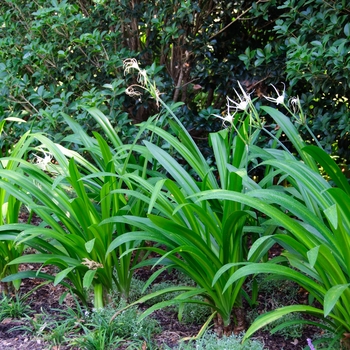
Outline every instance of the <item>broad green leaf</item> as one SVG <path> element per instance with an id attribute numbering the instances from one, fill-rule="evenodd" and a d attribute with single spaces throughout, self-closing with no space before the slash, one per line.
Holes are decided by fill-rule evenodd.
<path id="1" fill-rule="evenodd" d="M 274 219 L 280 226 L 284 227 L 292 232 L 294 236 L 298 238 L 305 246 L 310 248 L 314 246 L 314 239 L 308 230 L 307 230 L 295 220 L 294 220 L 277 208 L 269 204 L 271 202 L 279 203 L 281 200 L 285 205 L 284 200 L 286 201 L 286 205 L 283 207 L 288 207 L 292 212 L 297 211 L 298 215 L 304 216 L 314 222 L 315 218 L 309 214 L 299 202 L 287 196 L 282 196 L 280 192 L 269 190 L 254 190 L 244 194 L 230 191 L 220 190 L 214 190 L 210 191 L 206 191 L 196 194 L 199 201 L 211 199 L 231 200 L 237 202 L 247 205 L 258 210 Z M 332 239 L 331 232 L 329 239 Z M 319 226 L 324 227 L 324 224 Z"/>
<path id="2" fill-rule="evenodd" d="M 311 249 L 307 252 L 308 261 L 309 261 L 311 267 L 314 267 L 318 258 L 320 246 L 317 246 Z"/>
<path id="3" fill-rule="evenodd" d="M 0 281 L 3 282 L 11 282 L 15 280 L 29 278 L 40 278 L 49 280 L 54 281 L 54 276 L 44 273 L 31 270 L 27 270 L 29 271 L 23 271 L 7 276 Z"/>
<path id="4" fill-rule="evenodd" d="M 338 221 L 337 208 L 336 204 L 333 204 L 333 205 L 325 209 L 324 212 L 327 218 L 332 225 L 334 229 L 337 229 L 338 225 Z"/>
<path id="5" fill-rule="evenodd" d="M 218 309 L 215 306 L 207 302 L 202 301 L 199 299 L 193 299 L 187 298 L 189 299 L 183 299 L 179 298 L 181 295 L 177 297 L 176 298 L 158 303 L 153 305 L 141 314 L 138 319 L 138 322 L 142 321 L 145 318 L 155 311 L 166 307 L 171 306 L 177 305 L 185 303 L 190 303 L 204 305 L 210 307 L 214 309 Z M 202 290 L 198 289 L 195 295 L 201 295 L 202 291 Z"/>
<path id="6" fill-rule="evenodd" d="M 47 254 L 27 254 L 13 260 L 8 264 L 10 265 L 14 264 L 31 263 L 41 263 L 45 264 L 46 262 L 50 260 L 55 259 L 62 262 L 64 264 L 72 266 L 78 266 L 80 265 L 80 261 L 78 260 L 65 255 Z"/>
<path id="7" fill-rule="evenodd" d="M 333 201 L 333 202 L 337 204 L 337 206 L 338 214 L 337 212 L 338 221 L 338 223 L 340 219 L 341 225 L 348 231 L 346 232 L 350 232 L 350 196 L 345 193 L 341 189 L 337 188 L 328 188 L 327 192 L 331 197 Z"/>
<path id="8" fill-rule="evenodd" d="M 209 182 L 209 188 L 216 188 L 217 186 L 216 180 L 210 167 L 191 137 L 187 134 L 185 134 L 183 128 L 177 124 L 170 120 L 169 119 L 169 123 L 174 131 L 178 134 L 179 140 L 166 131 L 151 124 L 148 128 L 157 134 L 165 140 L 178 151 L 185 160 L 189 163 L 192 168 L 199 176 L 202 180 L 206 177 L 208 178 L 207 182 Z"/>
<path id="9" fill-rule="evenodd" d="M 93 239 L 85 243 L 85 248 L 88 253 L 91 253 L 92 249 L 93 250 L 96 238 L 93 238 Z"/>
<path id="10" fill-rule="evenodd" d="M 170 173 L 172 177 L 176 180 L 180 187 L 184 189 L 185 193 L 189 195 L 194 193 L 198 193 L 200 190 L 193 179 L 193 177 L 185 171 L 183 167 L 171 156 L 159 147 L 149 142 L 145 142 L 146 146 L 152 154 L 155 159 Z"/>
<path id="11" fill-rule="evenodd" d="M 284 322 L 271 329 L 270 334 L 274 334 L 279 331 L 287 328 L 294 325 L 309 325 L 314 326 L 320 329 L 326 330 L 331 334 L 335 333 L 334 332 L 334 328 L 327 326 L 326 322 L 329 320 L 325 320 L 321 319 L 320 322 L 315 322 L 308 319 L 294 319 L 296 320 L 288 321 Z"/>
<path id="12" fill-rule="evenodd" d="M 219 175 L 222 190 L 223 189 L 227 189 L 228 181 L 228 176 L 227 165 L 229 162 L 230 148 L 228 145 L 227 139 L 229 136 L 228 129 L 225 129 L 217 133 L 211 133 L 210 136 L 211 147 L 212 146 Z"/>
<path id="13" fill-rule="evenodd" d="M 242 236 L 243 226 L 247 219 L 248 213 L 243 211 L 237 210 L 239 211 L 232 212 L 225 221 L 224 225 L 222 228 L 222 240 L 223 262 L 224 264 L 230 262 L 239 262 L 243 260 L 242 251 L 242 246 L 241 242 L 242 240 Z"/>
<path id="14" fill-rule="evenodd" d="M 3 282 L 10 282 L 27 278 L 31 278 L 38 279 L 36 278 L 52 281 L 54 281 L 55 278 L 56 277 L 45 273 L 29 270 L 27 271 L 23 271 L 7 276 L 0 281 Z M 61 282 L 61 284 L 70 289 L 71 287 L 68 283 L 64 282 Z"/>
<path id="15" fill-rule="evenodd" d="M 331 289 L 329 289 L 325 295 L 324 300 L 324 317 L 327 317 L 333 309 L 338 300 L 344 292 L 345 290 L 350 288 L 350 282 L 349 284 L 345 284 L 333 286 Z"/>
<path id="16" fill-rule="evenodd" d="M 162 179 L 158 181 L 154 187 L 154 191 L 152 192 L 147 214 L 151 214 L 152 211 L 159 196 L 160 196 L 160 192 L 162 191 L 165 181 L 167 181 L 166 179 Z"/>
<path id="17" fill-rule="evenodd" d="M 252 245 L 248 253 L 247 260 L 251 261 L 252 257 L 256 262 L 261 257 L 261 253 L 265 253 L 265 249 L 267 251 L 268 249 L 272 247 L 274 243 L 275 243 L 273 239 L 274 237 L 270 235 L 266 236 L 264 236 L 257 239 Z M 264 248 L 262 252 L 261 251 L 262 248 Z"/>
<path id="18" fill-rule="evenodd" d="M 288 138 L 292 143 L 297 151 L 304 161 L 312 170 L 317 171 L 317 167 L 312 157 L 306 153 L 303 149 L 306 145 L 302 139 L 300 134 L 295 127 L 291 121 L 289 117 L 286 116 L 282 113 L 276 109 L 271 107 L 266 106 L 262 106 L 261 109 L 267 112 L 276 122 L 279 126 L 284 131 Z"/>
<path id="19" fill-rule="evenodd" d="M 153 273 L 149 279 L 147 280 L 142 289 L 142 293 L 144 293 L 146 290 L 155 279 L 162 273 L 170 267 L 174 267 L 176 265 L 166 265 L 164 266 Z"/>
<path id="20" fill-rule="evenodd" d="M 121 140 L 115 130 L 106 116 L 98 109 L 94 107 L 92 107 L 87 109 L 88 113 L 91 114 L 96 121 L 102 128 L 106 134 L 109 141 L 111 141 L 115 149 L 116 149 L 123 144 Z"/>
<path id="21" fill-rule="evenodd" d="M 97 270 L 88 270 L 85 274 L 83 278 L 83 288 L 88 289 L 89 289 L 96 274 Z"/>
<path id="22" fill-rule="evenodd" d="M 112 241 L 107 250 L 106 255 L 107 256 L 113 251 L 121 245 L 128 242 L 145 240 L 152 241 L 163 244 L 166 244 L 167 246 L 171 246 L 171 241 L 168 239 L 163 235 L 157 232 L 147 231 L 134 231 L 123 234 Z"/>
<path id="23" fill-rule="evenodd" d="M 211 247 L 204 241 L 202 237 L 193 234 L 193 231 L 187 228 L 182 226 L 175 223 L 170 220 L 159 217 L 160 216 L 150 215 L 149 217 L 151 221 L 164 231 L 164 235 L 172 238 L 179 245 L 189 246 L 192 245 L 200 250 L 206 257 L 213 264 L 219 268 L 221 264 L 219 258 L 215 253 Z"/>
<path id="24" fill-rule="evenodd" d="M 142 297 L 134 302 L 119 310 L 111 317 L 110 322 L 112 322 L 120 313 L 129 308 L 135 305 L 144 303 L 149 300 L 153 298 L 164 294 L 176 292 L 187 291 L 195 289 L 198 291 L 198 295 L 199 294 L 203 292 L 205 290 L 194 287 L 184 286 L 174 286 L 166 288 L 165 288 L 161 290 L 148 294 Z"/>
<path id="25" fill-rule="evenodd" d="M 71 267 L 69 267 L 63 270 L 56 274 L 54 281 L 54 286 L 58 285 L 71 271 L 75 269 L 75 266 Z"/>
<path id="26" fill-rule="evenodd" d="M 236 262 L 234 263 L 230 263 L 226 264 L 219 269 L 216 273 L 212 281 L 212 286 L 214 286 L 217 282 L 218 280 L 225 272 L 233 267 L 240 266 L 244 266 L 250 263 L 244 262 Z"/>
<path id="27" fill-rule="evenodd" d="M 278 275 L 282 275 L 288 279 L 295 281 L 308 290 L 312 290 L 321 295 L 324 295 L 326 292 L 325 287 L 317 283 L 312 279 L 288 267 L 271 263 L 252 263 L 242 267 L 235 272 L 228 280 L 225 286 L 224 291 L 232 284 L 236 281 L 243 277 L 250 275 L 254 275 L 260 273 L 269 273 Z"/>

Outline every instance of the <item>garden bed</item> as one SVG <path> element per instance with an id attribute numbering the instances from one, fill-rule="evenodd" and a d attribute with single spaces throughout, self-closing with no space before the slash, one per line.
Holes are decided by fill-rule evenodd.
<path id="1" fill-rule="evenodd" d="M 35 279 L 27 279 L 22 281 L 20 292 L 22 296 L 29 292 L 33 291 L 24 304 L 29 305 L 28 316 L 20 319 L 4 318 L 0 324 L 0 349 L 29 349 L 33 350 L 46 349 L 81 349 L 83 348 L 70 345 L 64 345 L 64 340 L 60 345 L 58 341 L 59 335 L 50 340 L 50 322 L 55 322 L 63 317 L 59 311 L 76 309 L 76 301 L 69 293 L 61 304 L 60 297 L 66 292 L 66 288 L 60 285 L 54 286 L 51 282 L 36 289 L 42 281 Z M 200 313 L 196 316 L 196 311 L 193 316 L 193 322 L 179 322 L 176 311 L 169 309 L 155 311 L 151 317 L 157 321 L 160 326 L 155 333 L 151 335 L 153 346 L 149 347 L 146 341 L 139 343 L 140 349 L 177 349 L 182 339 L 194 336 L 198 333 L 203 323 L 203 319 Z M 279 283 L 282 287 L 285 282 L 285 288 L 276 288 L 276 282 L 265 281 L 261 284 L 262 290 L 259 294 L 257 306 L 253 309 L 246 305 L 247 314 L 257 315 L 266 312 L 289 299 L 293 303 L 307 303 L 307 294 L 297 286 L 287 281 Z M 260 331 L 252 338 L 264 344 L 264 349 L 273 350 L 290 350 L 303 349 L 307 344 L 306 338 L 314 339 L 321 336 L 320 330 L 311 326 L 295 327 L 283 330 L 280 334 L 270 334 L 269 330 Z M 155 283 L 172 284 L 179 283 L 177 272 L 171 272 L 162 274 Z M 45 322 L 41 322 L 41 330 L 34 329 L 33 325 L 36 319 L 45 313 L 47 327 L 45 331 Z M 138 270 L 135 275 L 138 281 L 145 279 L 149 276 L 149 270 Z M 132 343 L 129 338 L 116 349 L 125 349 Z M 44 267 L 43 272 L 54 273 L 53 267 Z M 38 268 L 34 266 L 26 265 L 21 269 Z M 141 305 L 138 310 L 145 310 L 147 306 Z M 286 288 L 290 288 L 290 294 L 286 293 Z M 87 322 L 81 319 L 76 322 Z"/>

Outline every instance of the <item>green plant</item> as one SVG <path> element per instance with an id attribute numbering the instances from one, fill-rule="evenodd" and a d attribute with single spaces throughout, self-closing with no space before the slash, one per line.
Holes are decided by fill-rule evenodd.
<path id="1" fill-rule="evenodd" d="M 224 290 L 248 274 L 269 273 L 281 275 L 298 283 L 309 292 L 311 296 L 323 306 L 323 310 L 310 305 L 292 305 L 281 308 L 261 316 L 253 323 L 244 336 L 244 340 L 258 329 L 291 312 L 307 312 L 324 319 L 325 323 L 318 323 L 319 327 L 330 330 L 336 334 L 338 338 L 343 338 L 342 343 L 346 349 L 348 339 L 350 314 L 349 315 L 350 275 L 348 250 L 350 246 L 349 234 L 350 230 L 350 195 L 350 186 L 346 178 L 331 157 L 318 146 L 306 146 L 295 128 L 286 116 L 272 108 L 264 108 L 277 122 L 291 141 L 302 161 L 285 151 L 278 152 L 266 150 L 257 152 L 255 156 L 264 158 L 263 164 L 273 169 L 260 183 L 266 183 L 276 176 L 280 182 L 282 178 L 285 185 L 253 190 L 243 194 L 225 190 L 209 191 L 194 195 L 200 202 L 219 199 L 242 203 L 254 208 L 270 218 L 263 223 L 266 228 L 277 225 L 284 229 L 272 235 L 267 235 L 258 239 L 253 245 L 248 255 L 248 259 L 268 241 L 276 242 L 286 249 L 281 256 L 265 263 L 247 263 L 235 272 L 228 281 Z M 231 263 L 217 273 L 213 281 L 213 285 L 225 270 L 231 268 Z M 326 173 L 328 177 L 337 187 L 332 187 L 319 172 Z M 318 170 L 317 161 L 322 168 Z M 284 266 L 287 261 L 291 266 Z"/>
<path id="2" fill-rule="evenodd" d="M 211 313 L 211 309 L 206 305 L 200 304 L 185 304 L 182 311 L 181 320 L 182 323 L 191 325 L 192 324 L 205 324 L 206 319 L 207 320 Z M 198 297 L 199 301 L 204 301 L 203 298 Z"/>
<path id="3" fill-rule="evenodd" d="M 181 101 L 186 104 L 181 110 L 183 118 L 195 137 L 205 138 L 208 131 L 218 130 L 215 122 L 198 123 L 198 116 L 206 114 L 208 107 L 222 110 L 238 79 L 250 91 L 256 90 L 258 96 L 269 93 L 269 84 L 289 80 L 295 94 L 299 95 L 313 120 L 311 127 L 328 149 L 332 148 L 346 157 L 349 151 L 348 104 L 348 48 L 349 26 L 347 22 L 349 11 L 345 0 L 335 2 L 285 0 L 257 1 L 251 0 L 190 2 L 182 0 L 166 0 L 160 8 L 157 1 L 133 2 L 104 0 L 96 2 L 38 0 L 29 4 L 21 0 L 11 0 L 0 3 L 0 21 L 3 25 L 0 35 L 0 114 L 4 117 L 25 118 L 29 123 L 7 127 L 7 137 L 2 139 L 0 147 L 14 143 L 25 131 L 46 132 L 55 142 L 60 142 L 69 132 L 61 112 L 69 114 L 87 129 L 100 132 L 99 127 L 80 105 L 99 108 L 129 141 L 138 133 L 131 121 L 143 121 L 157 111 L 154 102 L 146 98 L 136 102 L 124 95 L 125 82 L 122 78 L 122 60 L 128 57 L 136 57 L 156 73 L 157 85 L 162 92 L 164 101 Z M 321 92 L 315 98 L 315 91 Z"/>
<path id="4" fill-rule="evenodd" d="M 7 265 L 10 261 L 22 255 L 24 248 L 24 244 L 16 244 L 14 241 L 15 237 L 10 234 L 8 235 L 2 235 L 0 243 L 0 280 L 6 276 L 18 272 L 18 265 Z M 4 151 L 2 156 L 0 159 L 0 169 L 4 169 L 14 171 L 18 168 L 19 162 L 8 157 L 17 158 L 15 157 L 21 158 L 25 156 L 28 151 L 29 146 L 32 141 L 32 137 L 27 132 L 19 139 L 17 143 L 10 148 L 3 147 Z M 0 187 L 0 225 L 15 223 L 17 223 L 22 204 L 20 200 L 6 191 L 6 190 Z M 0 136 L 2 136 L 5 123 L 14 122 L 22 123 L 25 121 L 14 118 L 5 118 L 0 124 Z M 12 281 L 12 286 L 16 289 L 20 287 L 21 279 Z M 4 292 L 8 293 L 9 289 L 7 284 L 1 283 L 4 288 Z"/>
<path id="5" fill-rule="evenodd" d="M 151 336 L 157 333 L 160 329 L 156 320 L 150 319 L 145 320 L 141 323 L 137 322 L 138 310 L 135 308 L 130 308 L 121 312 L 110 322 L 111 316 L 115 313 L 115 309 L 111 305 L 107 308 L 101 309 L 86 313 L 84 323 L 81 325 L 83 333 L 81 336 L 76 337 L 71 341 L 71 345 L 77 345 L 89 349 L 115 349 L 115 346 L 121 344 L 130 346 L 127 348 L 140 348 L 144 342 L 152 345 Z M 126 305 L 121 303 L 117 308 L 121 308 Z"/>
<path id="6" fill-rule="evenodd" d="M 75 303 L 75 307 L 61 307 L 58 309 L 51 308 L 50 310 L 46 310 L 42 307 L 40 312 L 29 316 L 25 314 L 24 322 L 21 324 L 12 328 L 11 331 L 20 331 L 43 340 L 51 345 L 57 346 L 66 345 L 81 332 L 81 322 L 83 324 L 86 312 L 81 306 L 78 301 L 73 295 Z M 63 300 L 65 295 L 64 293 L 60 299 Z M 49 283 L 48 281 L 44 283 Z"/>
<path id="7" fill-rule="evenodd" d="M 136 301 L 142 297 L 146 295 L 156 293 L 165 289 L 169 289 L 173 286 L 186 285 L 182 280 L 174 282 L 170 281 L 166 281 L 152 284 L 145 290 L 145 284 L 147 283 L 133 278 L 130 289 L 131 291 L 129 299 L 129 302 L 132 303 Z M 211 313 L 211 310 L 208 306 L 200 304 L 186 304 L 183 306 L 182 313 L 181 322 L 185 324 L 203 323 L 207 320 Z M 173 299 L 181 293 L 179 292 L 170 292 L 165 294 L 160 294 L 156 296 L 151 299 L 145 301 L 144 304 L 146 307 L 150 307 L 155 304 L 165 302 Z M 175 312 L 179 312 L 179 307 L 175 305 L 168 307 Z M 199 301 L 204 301 L 204 300 L 198 297 Z M 193 280 L 189 281 L 193 284 Z"/>
<path id="8" fill-rule="evenodd" d="M 23 159 L 12 158 L 20 165 L 16 171 L 9 169 L 1 169 L 0 187 L 18 199 L 37 214 L 44 221 L 39 228 L 28 224 L 9 224 L 1 226 L 0 231 L 3 236 L 10 234 L 14 237 L 17 244 L 25 244 L 38 250 L 39 254 L 25 255 L 9 262 L 9 266 L 21 263 L 38 263 L 55 265 L 61 270 L 55 277 L 36 271 L 24 271 L 7 277 L 2 281 L 11 281 L 18 278 L 38 277 L 51 279 L 56 284 L 68 280 L 72 283 L 74 292 L 86 303 L 88 302 L 88 290 L 91 285 L 94 289 L 94 304 L 96 308 L 103 307 L 114 284 L 123 297 L 128 298 L 132 273 L 131 267 L 138 262 L 139 252 L 132 256 L 131 248 L 142 245 L 140 241 L 120 246 L 117 251 L 106 251 L 114 238 L 131 229 L 129 224 L 107 224 L 102 227 L 100 223 L 111 216 L 129 214 L 144 215 L 144 204 L 133 198 L 129 200 L 125 197 L 124 188 L 134 189 L 138 187 L 120 178 L 127 172 L 144 173 L 144 165 L 138 163 L 121 141 L 107 118 L 100 112 L 92 108 L 90 112 L 103 131 L 112 146 L 109 146 L 102 136 L 96 133 L 91 137 L 74 121 L 69 116 L 65 116 L 67 122 L 75 133 L 73 137 L 68 137 L 66 141 L 72 140 L 86 149 L 84 156 L 54 143 L 42 135 L 36 134 L 30 136 L 41 143 L 34 151 L 45 153 L 45 157 L 38 164 L 32 164 Z M 55 160 L 58 164 L 52 164 L 51 159 Z"/>
<path id="9" fill-rule="evenodd" d="M 19 319 L 25 317 L 31 313 L 32 313 L 32 311 L 30 307 L 26 302 L 26 298 L 20 297 L 17 293 L 14 298 L 12 298 L 7 295 L 3 294 L 3 296 L 1 300 L 0 301 L 0 322 L 6 318 L 17 319 Z"/>
<path id="10" fill-rule="evenodd" d="M 160 255 L 162 257 L 147 260 L 137 266 L 154 264 L 165 266 L 153 274 L 145 288 L 165 269 L 176 268 L 193 279 L 197 286 L 186 286 L 170 287 L 141 298 L 138 302 L 145 302 L 164 293 L 175 292 L 183 292 L 171 300 L 161 302 L 149 308 L 143 315 L 141 319 L 158 308 L 191 302 L 208 306 L 213 312 L 208 321 L 217 315 L 218 332 L 230 333 L 234 327 L 244 329 L 244 317 L 242 307 L 243 292 L 241 288 L 244 278 L 223 292 L 223 288 L 232 273 L 246 258 L 246 242 L 248 233 L 259 235 L 261 231 L 255 225 L 255 215 L 244 209 L 240 202 L 232 203 L 218 199 L 197 205 L 190 197 L 206 189 L 214 192 L 219 188 L 239 191 L 243 191 L 243 180 L 236 172 L 247 172 L 247 150 L 248 138 L 254 139 L 259 132 L 250 134 L 251 118 L 249 114 L 240 125 L 239 120 L 240 114 L 229 114 L 227 121 L 233 127 L 210 135 L 211 143 L 216 160 L 217 171 L 210 167 L 189 134 L 174 114 L 161 99 L 154 83 L 150 81 L 145 70 L 140 69 L 136 60 L 127 60 L 126 71 L 133 69 L 138 71 L 139 85 L 129 86 L 128 93 L 135 94 L 135 88 L 145 88 L 157 102 L 164 107 L 171 117 L 166 121 L 176 137 L 153 123 L 146 126 L 154 135 L 168 143 L 178 153 L 178 157 L 189 166 L 186 171 L 174 158 L 154 143 L 144 141 L 145 147 L 136 150 L 150 155 L 153 169 L 158 170 L 157 176 L 144 180 L 134 174 L 126 174 L 123 179 L 141 184 L 144 193 L 125 191 L 129 197 L 145 200 L 148 205 L 148 218 L 143 218 L 129 215 L 113 217 L 101 223 L 130 223 L 140 231 L 126 233 L 113 241 L 107 251 L 112 251 L 120 245 L 130 241 L 141 240 L 154 241 L 158 244 L 145 248 Z M 233 268 L 212 286 L 212 281 L 217 271 L 230 262 Z M 236 105 L 252 105 L 249 96 L 244 93 L 244 102 Z M 250 261 L 258 261 L 267 247 L 252 257 Z M 252 224 L 251 228 L 244 232 L 244 225 L 249 219 Z M 181 305 L 179 314 L 180 318 L 184 309 Z M 169 179 L 163 175 L 164 171 L 168 174 Z"/>
<path id="11" fill-rule="evenodd" d="M 76 337 L 75 339 L 71 341 L 71 345 L 88 350 L 101 350 L 105 349 L 110 350 L 115 349 L 119 346 L 126 342 L 122 339 L 114 336 L 113 334 L 108 337 L 106 329 L 97 329 L 93 330 L 83 327 L 84 335 Z"/>
<path id="12" fill-rule="evenodd" d="M 255 282 L 258 286 L 258 294 L 265 296 L 259 299 L 258 306 L 254 305 L 251 309 L 247 311 L 247 321 L 250 325 L 260 314 L 268 312 L 268 310 L 275 309 L 285 305 L 291 305 L 299 303 L 300 292 L 299 294 L 300 287 L 294 282 L 289 280 L 285 280 L 283 277 L 274 275 L 257 275 L 246 287 L 249 291 L 253 287 L 249 286 Z M 304 325 L 302 318 L 302 314 L 298 313 L 286 315 L 263 328 L 262 330 L 278 334 L 287 339 L 292 339 L 301 338 Z M 279 325 L 283 325 L 280 328 Z"/>

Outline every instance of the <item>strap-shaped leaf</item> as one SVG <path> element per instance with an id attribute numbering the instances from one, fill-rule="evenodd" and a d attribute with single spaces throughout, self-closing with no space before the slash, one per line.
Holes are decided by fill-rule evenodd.
<path id="1" fill-rule="evenodd" d="M 264 106 L 260 108 L 266 111 L 276 122 L 279 126 L 284 131 L 288 138 L 290 140 L 300 156 L 309 167 L 315 171 L 318 170 L 314 160 L 310 155 L 306 153 L 303 149 L 306 145 L 302 139 L 300 134 L 295 127 L 291 121 L 289 117 L 286 116 L 282 113 L 276 109 L 268 106 Z"/>
<path id="2" fill-rule="evenodd" d="M 200 192 L 200 190 L 190 174 L 184 170 L 182 166 L 171 156 L 159 147 L 149 142 L 145 142 L 146 146 L 152 154 L 155 159 L 165 168 L 177 182 L 181 188 L 185 191 L 185 193 L 189 195 Z"/>

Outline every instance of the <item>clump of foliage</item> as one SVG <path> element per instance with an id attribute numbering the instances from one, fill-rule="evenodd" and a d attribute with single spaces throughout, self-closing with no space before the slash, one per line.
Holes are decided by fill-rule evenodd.
<path id="1" fill-rule="evenodd" d="M 19 200 L 40 217 L 43 221 L 39 228 L 27 223 L 10 223 L 0 226 L 0 230 L 4 238 L 9 237 L 17 244 L 24 244 L 37 250 L 39 254 L 26 254 L 8 262 L 8 266 L 24 263 L 51 263 L 59 268 L 59 273 L 54 276 L 36 271 L 22 271 L 6 277 L 1 281 L 8 282 L 22 278 L 39 277 L 51 280 L 56 284 L 69 280 L 73 290 L 86 305 L 89 301 L 89 288 L 94 287 L 94 304 L 96 308 L 102 307 L 108 300 L 108 295 L 114 284 L 123 298 L 128 298 L 132 273 L 131 266 L 137 264 L 139 254 L 131 256 L 132 244 L 123 245 L 116 251 L 106 252 L 114 238 L 130 230 L 129 224 L 99 226 L 106 219 L 112 216 L 130 213 L 145 215 L 144 206 L 133 200 L 129 201 L 125 196 L 124 185 L 131 190 L 135 187 L 129 182 L 124 183 L 119 177 L 129 171 L 134 172 L 138 168 L 141 174 L 148 165 L 137 164 L 135 159 L 123 146 L 120 139 L 108 119 L 98 110 L 90 108 L 90 113 L 103 130 L 114 149 L 96 132 L 92 138 L 85 132 L 82 127 L 68 116 L 64 116 L 66 121 L 75 132 L 73 141 L 90 150 L 84 156 L 55 143 L 41 134 L 32 134 L 29 140 L 42 143 L 35 151 L 46 155 L 41 160 L 33 164 L 23 159 L 14 157 L 9 159 L 19 165 L 13 169 L 1 169 L 0 187 Z M 54 157 L 56 164 L 50 163 Z M 135 242 L 139 247 L 143 242 Z"/>
<path id="2" fill-rule="evenodd" d="M 0 322 L 7 318 L 16 319 L 24 318 L 26 316 L 32 313 L 32 311 L 30 307 L 26 302 L 26 298 L 20 297 L 17 293 L 15 297 L 10 297 L 7 295 L 3 294 L 1 299 L 0 302 Z"/>
<path id="3" fill-rule="evenodd" d="M 163 101 L 155 83 L 133 58 L 124 62 L 126 74 L 137 70 L 138 82 L 127 89 L 129 96 L 141 97 L 143 88 L 161 109 L 161 113 L 141 124 L 137 137 L 132 144 L 123 144 L 106 116 L 95 108 L 90 108 L 89 112 L 102 128 L 112 147 L 96 131 L 91 138 L 71 117 L 63 116 L 76 134 L 66 139 L 85 146 L 84 151 L 90 154 L 93 162 L 39 134 L 33 136 L 43 144 L 36 150 L 54 155 L 57 165 L 44 160 L 38 164 L 31 164 L 21 159 L 14 158 L 20 166 L 15 169 L 1 169 L 0 185 L 44 219 L 43 226 L 39 228 L 24 224 L 10 224 L 0 227 L 2 233 L 16 236 L 15 240 L 38 249 L 40 253 L 15 259 L 10 264 L 29 262 L 52 263 L 61 269 L 55 277 L 28 271 L 7 277 L 2 281 L 9 281 L 21 277 L 44 277 L 59 283 L 71 282 L 77 295 L 86 303 L 89 288 L 94 287 L 95 307 L 102 308 L 114 283 L 120 293 L 128 297 L 133 269 L 149 265 L 161 265 L 145 284 L 144 290 L 166 269 L 176 269 L 189 276 L 196 284 L 170 287 L 150 293 L 129 305 L 125 309 L 171 292 L 179 293 L 170 300 L 162 300 L 151 306 L 139 317 L 141 321 L 156 309 L 179 304 L 179 318 L 184 314 L 184 304 L 193 303 L 209 307 L 212 311 L 201 332 L 214 318 L 216 331 L 221 334 L 245 329 L 243 299 L 254 302 L 242 288 L 248 274 L 261 272 L 281 274 L 300 284 L 323 306 L 324 310 L 308 305 L 291 305 L 259 317 L 245 335 L 244 340 L 258 329 L 291 312 L 309 312 L 322 318 L 327 323 L 317 323 L 319 327 L 337 332 L 339 338 L 347 331 L 349 279 L 347 256 L 342 249 L 349 246 L 348 204 L 345 199 L 350 193 L 348 181 L 332 159 L 319 147 L 306 145 L 292 121 L 303 123 L 306 119 L 297 98 L 293 110 L 286 104 L 284 91 L 267 100 L 280 104 L 293 115 L 291 119 L 272 107 L 259 107 L 279 125 L 279 130 L 270 130 L 249 95 L 240 83 L 236 101 L 228 98 L 228 110 L 226 116 L 219 116 L 226 128 L 209 136 L 216 168 L 210 166 L 191 136 L 174 113 L 175 106 L 169 106 Z M 281 256 L 266 262 L 266 252 L 276 242 L 286 250 Z M 263 176 L 257 183 L 248 176 L 252 163 L 263 168 Z M 271 139 L 271 147 L 262 149 L 255 144 L 261 134 Z M 283 132 L 293 145 L 293 152 L 279 139 Z M 138 144 L 138 137 L 145 133 L 149 136 L 142 146 Z M 321 174 L 326 172 L 337 188 L 333 188 Z M 158 256 L 147 260 L 147 253 L 153 251 Z M 143 241 L 154 241 L 154 245 L 144 246 Z M 111 317 L 111 322 L 120 314 L 120 310 Z M 169 129 L 162 128 L 166 120 Z M 248 241 L 253 245 L 248 252 Z M 334 271 L 329 275 L 324 271 Z"/>
<path id="4" fill-rule="evenodd" d="M 125 344 L 132 348 L 141 348 L 143 344 L 147 344 L 151 347 L 152 342 L 151 337 L 161 330 L 156 320 L 150 318 L 142 322 L 138 322 L 138 310 L 135 308 L 131 308 L 120 313 L 110 322 L 111 317 L 115 311 L 113 308 L 107 308 L 105 309 L 95 310 L 90 313 L 86 313 L 84 321 L 81 325 L 82 335 L 73 338 L 70 342 L 71 345 L 78 346 L 87 349 L 115 349 L 115 346 Z"/>
<path id="5" fill-rule="evenodd" d="M 1 2 L 0 19 L 2 25 L 0 37 L 1 58 L 0 69 L 0 111 L 3 117 L 16 117 L 28 121 L 20 125 L 12 124 L 10 128 L 6 128 L 6 139 L 2 139 L 1 147 L 15 140 L 29 128 L 33 131 L 47 132 L 55 141 L 61 141 L 66 134 L 70 133 L 62 116 L 62 112 L 70 115 L 80 122 L 86 130 L 95 130 L 97 125 L 80 106 L 98 107 L 106 113 L 115 127 L 121 128 L 129 123 L 127 115 L 121 108 L 125 99 L 123 94 L 125 87 L 122 78 L 122 61 L 130 53 L 120 48 L 121 35 L 118 30 L 108 30 L 108 22 L 112 13 L 107 11 L 103 6 L 88 2 L 52 1 L 41 0 L 37 2 L 26 2 L 14 0 Z"/>
<path id="6" fill-rule="evenodd" d="M 257 330 L 291 312 L 306 312 L 319 317 L 323 321 L 316 324 L 321 328 L 334 332 L 337 339 L 341 339 L 345 349 L 348 345 L 349 313 L 348 295 L 350 291 L 350 275 L 347 251 L 349 244 L 350 187 L 347 179 L 331 157 L 319 147 L 306 145 L 293 125 L 285 115 L 275 109 L 264 107 L 267 112 L 275 119 L 291 141 L 298 153 L 297 158 L 286 149 L 272 152 L 268 149 L 257 151 L 256 156 L 264 161 L 260 164 L 270 171 L 259 184 L 266 184 L 276 176 L 278 185 L 260 189 L 254 189 L 244 194 L 220 190 L 215 193 L 209 191 L 198 194 L 199 200 L 217 199 L 242 202 L 261 212 L 273 220 L 263 222 L 268 227 L 279 225 L 283 230 L 278 230 L 272 235 L 261 237 L 253 244 L 248 257 L 270 240 L 281 245 L 286 250 L 280 256 L 264 263 L 247 263 L 233 274 L 226 287 L 248 274 L 271 273 L 282 276 L 296 282 L 310 293 L 310 296 L 321 304 L 322 308 L 310 305 L 289 305 L 258 317 L 245 335 L 244 340 Z M 327 174 L 334 187 L 320 174 L 324 172 Z M 218 271 L 215 280 L 220 277 L 222 271 Z M 289 266 L 283 266 L 287 261 Z"/>

